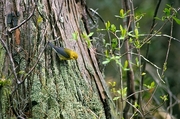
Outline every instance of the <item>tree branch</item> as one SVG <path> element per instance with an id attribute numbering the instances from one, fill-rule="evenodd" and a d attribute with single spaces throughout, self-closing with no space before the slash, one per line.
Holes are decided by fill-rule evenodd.
<path id="1" fill-rule="evenodd" d="M 15 30 L 19 28 L 20 27 L 30 19 L 34 14 L 35 10 L 37 6 L 36 3 L 32 12 L 29 16 L 28 18 L 23 21 L 18 25 L 12 28 L 8 29 L 8 33 L 9 31 L 10 33 Z"/>

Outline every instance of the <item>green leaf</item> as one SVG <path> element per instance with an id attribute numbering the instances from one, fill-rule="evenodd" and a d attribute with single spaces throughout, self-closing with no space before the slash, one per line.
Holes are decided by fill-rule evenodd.
<path id="1" fill-rule="evenodd" d="M 110 24 L 111 25 L 109 21 L 105 23 L 106 29 L 107 30 L 111 29 L 110 28 Z"/>
<path id="2" fill-rule="evenodd" d="M 116 93 L 116 90 L 117 89 L 113 88 L 109 90 L 113 93 Z"/>
<path id="3" fill-rule="evenodd" d="M 160 96 L 160 97 L 163 101 L 167 101 L 168 100 L 167 96 L 168 98 L 168 95 L 163 95 L 165 96 Z"/>
<path id="4" fill-rule="evenodd" d="M 20 73 L 18 74 L 25 74 L 26 72 L 22 70 L 18 72 Z"/>
<path id="5" fill-rule="evenodd" d="M 105 46 L 106 47 L 112 45 L 110 43 L 106 43 Z"/>
<path id="6" fill-rule="evenodd" d="M 140 65 L 138 57 L 135 58 L 135 59 L 137 67 L 141 66 Z"/>
<path id="7" fill-rule="evenodd" d="M 102 64 L 104 64 L 104 65 L 109 63 L 111 61 L 109 60 L 105 60 L 107 61 L 103 61 Z"/>
<path id="8" fill-rule="evenodd" d="M 122 67 L 124 71 L 128 71 L 129 70 L 128 65 L 128 61 L 126 60 L 123 67 Z"/>
<path id="9" fill-rule="evenodd" d="M 145 73 L 144 71 L 141 75 L 143 76 L 147 74 Z"/>
<path id="10" fill-rule="evenodd" d="M 123 29 L 123 28 L 120 24 L 120 30 L 122 33 Z"/>
<path id="11" fill-rule="evenodd" d="M 116 82 L 114 81 L 112 82 L 108 82 L 112 87 L 116 86 Z"/>
<path id="12" fill-rule="evenodd" d="M 109 56 L 108 50 L 105 50 L 104 52 L 106 57 L 110 57 Z"/>
<path id="13" fill-rule="evenodd" d="M 139 37 L 139 33 L 137 28 L 135 28 L 135 38 L 138 39 Z"/>
<path id="14" fill-rule="evenodd" d="M 155 82 L 153 80 L 153 83 L 152 81 L 150 85 L 145 84 L 143 85 L 149 89 L 153 89 L 155 86 Z"/>
<path id="15" fill-rule="evenodd" d="M 135 102 L 134 106 L 137 108 L 141 107 L 140 106 L 140 104 L 139 106 L 137 102 Z"/>
<path id="16" fill-rule="evenodd" d="M 150 85 L 152 89 L 153 88 L 155 87 L 155 82 L 154 81 L 150 83 L 152 84 Z"/>
<path id="17" fill-rule="evenodd" d="M 113 100 L 117 100 L 121 97 L 114 97 Z"/>
<path id="18" fill-rule="evenodd" d="M 110 30 L 113 32 L 117 31 L 116 30 L 116 26 L 113 24 L 111 24 L 111 26 Z"/>
<path id="19" fill-rule="evenodd" d="M 169 8 L 166 8 L 162 11 L 164 12 L 166 16 L 170 16 L 170 9 Z"/>
<path id="20" fill-rule="evenodd" d="M 91 41 L 93 41 L 88 37 L 90 36 L 94 33 L 92 31 L 91 33 L 87 35 L 84 31 L 82 35 L 82 36 L 85 40 L 86 44 L 87 42 L 88 49 L 91 45 Z"/>
<path id="21" fill-rule="evenodd" d="M 127 30 L 126 29 L 122 29 L 124 28 L 120 25 L 120 29 L 121 35 L 120 39 L 123 39 L 121 40 L 125 39 L 125 38 L 127 34 Z"/>
<path id="22" fill-rule="evenodd" d="M 73 34 L 72 32 L 73 39 L 76 40 L 78 39 L 78 32 L 74 32 Z"/>
<path id="23" fill-rule="evenodd" d="M 118 42 L 117 38 L 113 38 L 112 41 L 111 45 L 114 50 L 117 46 L 118 44 Z"/>
<path id="24" fill-rule="evenodd" d="M 135 47 L 139 49 L 140 47 L 141 49 L 141 46 L 139 40 L 135 40 L 134 43 Z"/>
<path id="25" fill-rule="evenodd" d="M 127 91 L 127 87 L 125 87 L 125 88 L 117 90 L 117 93 L 121 95 L 122 97 L 126 97 Z"/>
<path id="26" fill-rule="evenodd" d="M 95 33 L 93 32 L 92 32 L 88 34 L 88 37 L 90 37 Z"/>
<path id="27" fill-rule="evenodd" d="M 129 43 L 133 43 L 133 40 L 130 36 Z"/>
<path id="28" fill-rule="evenodd" d="M 176 23 L 180 25 L 180 19 L 176 18 L 177 17 L 172 17 L 176 22 Z"/>
<path id="29" fill-rule="evenodd" d="M 157 17 L 154 17 L 154 19 L 162 21 L 162 19 Z"/>
<path id="30" fill-rule="evenodd" d="M 129 9 L 125 14 L 123 9 L 120 9 L 119 13 L 119 17 L 118 15 L 115 15 L 115 17 L 122 18 L 122 19 L 125 18 L 130 11 Z"/>
<path id="31" fill-rule="evenodd" d="M 119 14 L 121 18 L 124 18 L 125 17 L 124 12 L 123 8 L 122 10 L 121 8 Z"/>
<path id="32" fill-rule="evenodd" d="M 124 68 L 127 68 L 128 66 L 128 61 L 126 60 L 124 64 Z"/>

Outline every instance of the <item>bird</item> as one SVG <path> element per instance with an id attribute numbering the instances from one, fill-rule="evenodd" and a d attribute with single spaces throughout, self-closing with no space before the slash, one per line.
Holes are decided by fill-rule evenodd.
<path id="1" fill-rule="evenodd" d="M 54 45 L 50 42 L 48 42 L 48 44 L 58 55 L 61 61 L 62 60 L 76 60 L 78 58 L 78 54 L 74 51 L 70 49 L 61 47 L 58 47 Z"/>

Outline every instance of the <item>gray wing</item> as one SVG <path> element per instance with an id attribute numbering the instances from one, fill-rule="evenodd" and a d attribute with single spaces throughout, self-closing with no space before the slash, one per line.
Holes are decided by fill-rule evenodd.
<path id="1" fill-rule="evenodd" d="M 57 53 L 61 55 L 66 58 L 70 58 L 69 54 L 66 53 L 64 49 L 65 48 L 59 47 L 54 46 L 51 42 L 48 42 L 48 45 L 53 48 L 56 52 Z"/>

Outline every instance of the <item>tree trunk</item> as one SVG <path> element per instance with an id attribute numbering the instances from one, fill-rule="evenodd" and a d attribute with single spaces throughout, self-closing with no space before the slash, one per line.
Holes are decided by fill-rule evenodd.
<path id="1" fill-rule="evenodd" d="M 85 1 L 81 0 L 44 0 L 36 2 L 32 1 L 16 0 L 6 1 L 2 3 L 6 6 L 4 13 L 6 16 L 5 24 L 7 29 L 2 31 L 5 33 L 1 35 L 1 43 L 4 49 L 3 51 L 5 55 L 1 56 L 2 61 L 4 61 L 1 68 L 2 76 L 0 77 L 5 77 L 5 81 L 10 81 L 10 83 L 6 83 L 1 90 L 7 90 L 4 97 L 1 97 L 1 103 L 3 104 L 0 109 L 2 118 L 18 117 L 19 118 L 26 118 L 30 117 L 35 118 L 69 119 L 73 118 L 86 119 L 96 118 L 107 119 L 115 118 L 114 108 L 101 72 L 100 72 L 92 46 L 89 46 L 86 41 L 91 39 L 87 37 L 89 33 L 87 19 L 87 11 Z M 47 45 L 48 41 L 57 46 L 66 47 L 78 53 L 78 60 L 69 60 L 61 61 L 51 47 Z M 77 39 L 73 38 L 73 33 Z"/>

